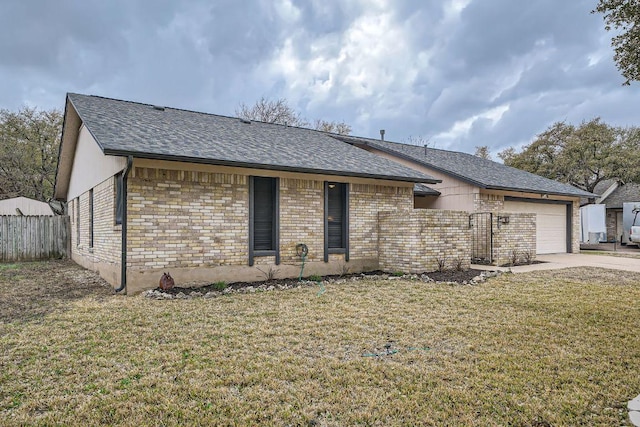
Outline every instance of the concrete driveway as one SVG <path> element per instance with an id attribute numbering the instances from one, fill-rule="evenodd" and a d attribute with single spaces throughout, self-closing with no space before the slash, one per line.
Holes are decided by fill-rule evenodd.
<path id="1" fill-rule="evenodd" d="M 552 254 L 548 255 L 539 255 L 535 258 L 544 263 L 512 267 L 498 267 L 492 266 L 472 265 L 473 268 L 488 270 L 507 270 L 510 268 L 513 273 L 517 273 L 575 267 L 596 267 L 627 271 L 636 272 L 640 272 L 640 259 L 601 255 L 579 254 Z"/>

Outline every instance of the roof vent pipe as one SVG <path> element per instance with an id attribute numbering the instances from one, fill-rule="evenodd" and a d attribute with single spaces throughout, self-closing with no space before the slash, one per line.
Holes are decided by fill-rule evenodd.
<path id="1" fill-rule="evenodd" d="M 424 144 L 424 153 L 426 157 L 427 153 L 428 144 Z"/>
<path id="2" fill-rule="evenodd" d="M 384 141 L 385 130 L 384 129 L 380 129 L 380 132 L 381 140 Z"/>

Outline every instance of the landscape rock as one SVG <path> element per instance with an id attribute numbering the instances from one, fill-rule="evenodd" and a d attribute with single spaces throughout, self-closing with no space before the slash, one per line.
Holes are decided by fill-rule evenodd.
<path id="1" fill-rule="evenodd" d="M 250 285 L 245 283 L 235 283 L 221 290 L 211 287 L 195 288 L 198 284 L 193 284 L 194 288 L 190 288 L 188 283 L 186 287 L 163 291 L 158 288 L 141 292 L 143 297 L 159 300 L 205 298 L 209 299 L 232 293 L 247 293 L 266 292 L 278 290 L 297 289 L 304 287 L 315 287 L 320 285 L 324 292 L 323 285 L 341 284 L 363 280 L 408 280 L 454 286 L 459 285 L 475 286 L 485 281 L 489 278 L 496 277 L 505 273 L 501 271 L 484 271 L 469 279 L 470 275 L 462 275 L 447 270 L 444 275 L 442 272 L 397 275 L 387 274 L 363 274 L 329 277 L 323 278 L 322 282 L 311 281 L 307 279 L 298 281 L 294 279 L 261 282 Z M 442 280 L 434 280 L 429 274 L 433 275 Z M 637 404 L 640 408 L 640 395 Z M 628 403 L 631 405 L 633 401 Z"/>

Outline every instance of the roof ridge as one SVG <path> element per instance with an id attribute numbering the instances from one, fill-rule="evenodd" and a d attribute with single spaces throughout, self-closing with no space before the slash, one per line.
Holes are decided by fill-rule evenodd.
<path id="1" fill-rule="evenodd" d="M 190 113 L 236 120 L 244 120 L 239 117 L 194 110 L 182 108 L 171 107 L 171 106 L 134 101 L 115 98 L 98 95 L 83 94 L 74 92 L 68 92 L 67 95 L 75 95 L 85 97 L 90 97 L 136 105 L 152 107 L 157 107 Z M 278 126 L 296 129 L 309 130 L 329 135 L 333 135 L 348 136 L 321 130 L 299 126 L 294 126 L 287 124 L 283 124 L 263 121 L 259 120 L 249 119 L 251 123 Z"/>
<path id="2" fill-rule="evenodd" d="M 461 151 L 440 148 L 427 146 L 402 142 L 395 141 L 389 140 L 383 140 L 374 138 L 357 136 L 353 135 L 344 135 L 344 137 L 348 137 L 362 139 L 371 141 L 375 142 L 379 142 L 391 144 L 395 144 L 410 147 L 416 147 L 418 148 L 448 152 L 459 154 L 463 154 L 471 156 L 475 156 L 473 154 Z"/>

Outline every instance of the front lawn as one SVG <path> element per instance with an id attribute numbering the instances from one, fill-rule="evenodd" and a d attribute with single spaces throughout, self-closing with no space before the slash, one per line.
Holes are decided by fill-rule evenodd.
<path id="1" fill-rule="evenodd" d="M 400 280 L 347 282 L 328 286 L 322 295 L 313 287 L 253 294 L 233 294 L 213 299 L 159 301 L 136 297 L 112 296 L 96 281 L 63 299 L 57 291 L 48 299 L 46 280 L 77 285 L 89 274 L 67 262 L 25 264 L 0 270 L 0 293 L 12 296 L 0 309 L 0 418 L 2 425 L 337 425 L 476 425 L 480 426 L 627 425 L 626 402 L 640 393 L 640 275 L 593 269 L 576 269 L 501 276 L 478 286 L 452 286 Z"/>

